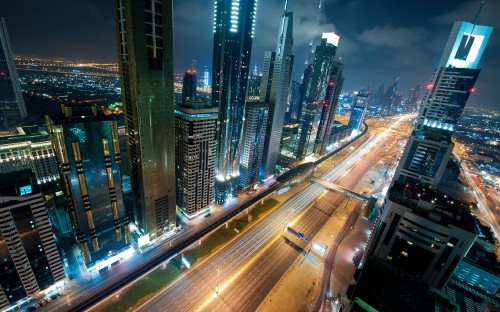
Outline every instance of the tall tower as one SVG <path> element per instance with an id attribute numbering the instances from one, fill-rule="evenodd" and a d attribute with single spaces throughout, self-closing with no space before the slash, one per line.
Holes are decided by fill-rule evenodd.
<path id="1" fill-rule="evenodd" d="M 257 6 L 257 0 L 216 0 L 214 11 L 214 35 L 212 77 L 212 106 L 219 108 L 219 118 L 217 124 L 217 143 L 218 162 L 216 168 L 217 173 L 215 185 L 215 201 L 220 204 L 225 203 L 228 197 L 232 196 L 237 187 L 239 172 L 239 165 L 244 111 L 247 92 L 248 78 L 252 44 L 254 35 Z"/>
<path id="2" fill-rule="evenodd" d="M 243 189 L 251 187 L 259 180 L 259 171 L 262 166 L 264 150 L 264 144 L 266 133 L 266 129 L 268 122 L 268 113 L 269 111 L 267 103 L 257 102 L 248 102 L 245 109 L 245 122 L 243 132 L 243 141 L 240 165 L 240 170 L 241 174 L 239 180 L 239 187 Z"/>
<path id="3" fill-rule="evenodd" d="M 331 72 L 335 61 L 334 59 L 340 37 L 333 33 L 324 33 L 320 45 L 316 47 L 314 62 L 311 74 L 307 82 L 304 97 L 301 97 L 302 107 L 301 119 L 296 140 L 296 159 L 302 159 L 309 155 L 313 154 L 318 132 L 320 121 L 324 106 L 328 105 L 326 98 Z"/>
<path id="4" fill-rule="evenodd" d="M 292 29 L 293 31 L 293 12 L 287 12 L 286 4 L 285 9 L 281 19 L 280 30 L 276 50 L 272 52 L 266 52 L 264 67 L 263 82 L 260 91 L 260 100 L 269 105 L 269 113 L 266 130 L 266 135 L 264 143 L 264 147 L 263 162 L 260 171 L 260 179 L 264 180 L 274 175 L 274 172 L 280 147 L 280 143 L 287 105 L 294 57 L 291 53 L 293 44 Z"/>
<path id="5" fill-rule="evenodd" d="M 215 139 L 216 123 L 218 117 L 217 109 L 206 105 L 203 101 L 199 100 L 180 104 L 175 107 L 176 155 L 176 159 L 177 205 L 186 216 L 192 217 L 211 204 L 213 199 L 214 189 L 216 154 L 216 143 Z"/>
<path id="6" fill-rule="evenodd" d="M 343 73 L 343 64 L 337 61 L 335 61 L 330 72 L 330 80 L 329 80 L 325 98 L 326 103 L 324 105 L 320 121 L 314 149 L 315 154 L 321 155 L 326 152 L 326 149 L 330 139 L 330 135 L 334 124 L 334 119 L 339 99 L 340 94 L 342 90 L 344 80 Z"/>
<path id="7" fill-rule="evenodd" d="M 395 174 L 394 181 L 415 182 L 431 185 L 435 188 L 439 183 L 454 146 L 451 140 L 452 134 L 470 95 L 474 90 L 474 85 L 480 71 L 478 65 L 493 28 L 488 26 L 480 26 L 468 22 L 461 21 L 455 22 L 439 64 L 434 74 L 430 88 L 423 100 L 414 130 L 407 144 Z"/>
<path id="8" fill-rule="evenodd" d="M 176 225 L 175 184 L 175 150 L 173 70 L 173 0 L 114 0 L 117 44 L 125 118 L 125 125 L 131 170 L 131 180 L 134 203 L 134 211 L 135 223 L 143 234 L 148 234 L 153 238 L 159 235 L 165 230 Z"/>
<path id="9" fill-rule="evenodd" d="M 186 103 L 187 101 L 194 100 L 197 98 L 197 90 L 196 92 L 197 81 L 196 70 L 193 66 L 192 68 L 186 71 L 183 79 L 182 94 L 182 103 Z"/>
<path id="10" fill-rule="evenodd" d="M 22 118 L 26 117 L 27 113 L 19 82 L 10 44 L 5 21 L 3 17 L 0 17 L 0 131 L 7 130 L 12 127 Z"/>

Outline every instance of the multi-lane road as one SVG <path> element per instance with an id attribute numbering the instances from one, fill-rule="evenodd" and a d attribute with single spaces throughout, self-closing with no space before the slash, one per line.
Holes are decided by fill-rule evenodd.
<path id="1" fill-rule="evenodd" d="M 168 286 L 139 308 L 140 311 L 185 311 L 194 310 L 231 311 L 252 311 L 256 309 L 267 294 L 295 260 L 300 251 L 284 243 L 279 234 L 287 224 L 303 212 L 306 212 L 293 224 L 297 229 L 307 235 L 313 236 L 336 210 L 336 203 L 342 202 L 343 194 L 327 193 L 310 208 L 311 204 L 325 191 L 321 186 L 312 184 L 276 208 L 266 217 L 203 262 L 194 267 L 183 276 Z M 393 127 L 397 127 L 402 122 L 402 118 L 385 131 L 368 140 L 336 166 L 323 173 L 322 178 L 331 181 L 335 181 L 348 189 L 354 187 L 373 164 L 378 160 L 378 156 L 383 154 L 384 146 L 393 139 L 389 134 Z"/>

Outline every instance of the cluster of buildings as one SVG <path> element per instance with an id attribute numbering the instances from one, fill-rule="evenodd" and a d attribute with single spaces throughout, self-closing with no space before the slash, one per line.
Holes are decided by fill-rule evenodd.
<path id="1" fill-rule="evenodd" d="M 448 284 L 457 285 L 466 290 L 474 289 L 488 296 L 490 303 L 498 304 L 497 294 L 500 286 L 499 266 L 492 251 L 494 245 L 486 241 L 479 223 L 471 214 L 469 204 L 448 195 L 442 186 L 443 175 L 454 147 L 451 137 L 473 88 L 480 71 L 478 64 L 493 28 L 466 22 L 455 22 L 440 62 L 434 74 L 431 86 L 423 101 L 414 129 L 407 143 L 381 210 L 374 232 L 369 241 L 363 264 L 356 273 L 348 294 L 351 311 L 401 311 L 411 309 L 418 311 L 459 311 L 457 304 L 444 291 Z"/>

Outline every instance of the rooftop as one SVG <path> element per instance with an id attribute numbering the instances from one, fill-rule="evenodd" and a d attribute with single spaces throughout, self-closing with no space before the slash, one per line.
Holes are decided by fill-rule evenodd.
<path id="1" fill-rule="evenodd" d="M 35 143 L 39 142 L 43 142 L 50 141 L 50 138 L 46 128 L 37 126 L 27 126 L 23 127 L 17 127 L 17 133 L 15 134 L 0 137 L 0 145 L 4 145 L 15 144 L 30 141 Z"/>
<path id="2" fill-rule="evenodd" d="M 467 262 L 479 267 L 483 268 L 483 269 L 492 273 L 500 277 L 500 262 L 498 262 L 496 257 L 494 253 L 486 251 L 474 245 L 463 260 Z"/>
<path id="3" fill-rule="evenodd" d="M 434 190 L 429 186 L 399 182 L 395 182 L 389 193 L 389 199 L 394 202 L 412 209 L 413 213 L 420 215 L 442 225 L 446 225 L 450 224 L 466 230 L 475 233 L 475 224 L 467 205 L 460 201 L 443 193 Z"/>

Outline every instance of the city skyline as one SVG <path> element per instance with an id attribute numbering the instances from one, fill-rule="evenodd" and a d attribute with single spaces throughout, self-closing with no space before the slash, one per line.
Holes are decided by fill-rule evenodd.
<path id="1" fill-rule="evenodd" d="M 300 8 L 295 14 L 298 30 L 294 36 L 294 51 L 296 62 L 293 79 L 298 81 L 302 72 L 301 67 L 307 56 L 308 44 L 312 36 L 318 39 L 322 32 L 334 31 L 342 36 L 338 56 L 342 56 L 346 69 L 344 90 L 356 90 L 371 83 L 374 88 L 383 83 L 388 84 L 396 77 L 401 76 L 401 90 L 405 91 L 420 83 L 424 84 L 431 80 L 429 74 L 439 61 L 440 49 L 446 41 L 448 30 L 455 20 L 472 20 L 481 1 L 458 1 L 451 6 L 444 2 L 435 3 L 430 1 L 395 3 L 387 1 L 374 3 L 363 1 L 341 3 L 331 0 L 323 1 L 323 12 L 320 17 L 321 25 L 316 25 L 317 1 L 296 0 L 288 2 L 290 11 Z M 1 15 L 5 16 L 9 29 L 14 53 L 57 56 L 108 62 L 115 62 L 114 25 L 111 21 L 113 12 L 111 2 L 90 0 L 80 3 L 31 3 L 27 0 L 12 2 L 1 0 Z M 211 64 L 211 48 L 212 44 L 211 35 L 213 5 L 211 1 L 192 0 L 188 1 L 174 1 L 174 14 L 175 70 L 181 72 L 188 68 L 193 59 L 197 59 L 201 68 Z M 280 15 L 285 1 L 261 2 L 257 11 L 256 38 L 252 55 L 259 56 L 274 48 L 279 25 L 272 18 Z M 477 84 L 477 92 L 471 96 L 470 105 L 475 107 L 494 108 L 496 104 L 494 94 L 495 81 L 500 80 L 500 56 L 486 52 L 483 60 L 484 70 Z M 494 13 L 500 9 L 500 2 L 487 1 L 479 19 L 478 24 L 499 26 Z M 490 45 L 493 50 L 500 45 L 500 38 L 493 34 Z M 261 70 L 263 57 L 252 57 L 251 69 L 256 63 Z M 23 12 L 26 18 L 19 19 L 16 12 Z M 75 25 L 71 33 L 64 25 Z M 355 23 L 351 22 L 353 14 L 359 15 Z M 78 34 L 79 41 L 74 40 L 74 33 Z M 401 74 L 411 72 L 411 76 Z M 46 16 L 58 16 L 51 19 Z"/>

